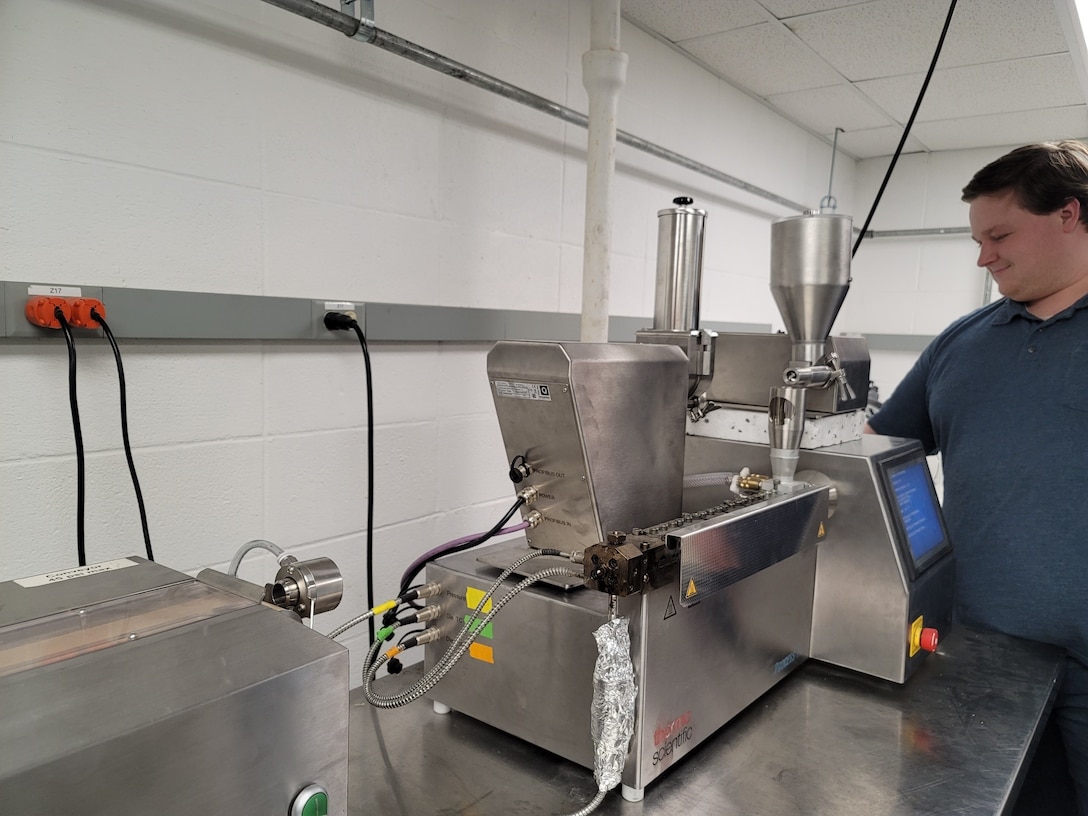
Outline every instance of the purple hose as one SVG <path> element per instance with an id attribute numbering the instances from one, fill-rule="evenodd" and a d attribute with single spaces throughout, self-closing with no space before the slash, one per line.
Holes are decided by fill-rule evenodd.
<path id="1" fill-rule="evenodd" d="M 435 548 L 420 556 L 412 562 L 402 575 L 402 585 L 409 575 L 421 568 L 424 564 L 461 545 L 483 536 L 488 531 L 482 531 L 447 542 Z M 529 522 L 524 522 L 503 528 L 496 533 L 494 537 L 503 535 L 523 530 L 529 528 Z"/>

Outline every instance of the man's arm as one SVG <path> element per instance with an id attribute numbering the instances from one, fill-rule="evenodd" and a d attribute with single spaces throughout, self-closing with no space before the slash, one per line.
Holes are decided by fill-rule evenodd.
<path id="1" fill-rule="evenodd" d="M 863 432 L 917 439 L 921 441 L 927 455 L 936 452 L 938 448 L 928 406 L 928 389 L 931 355 L 928 347 L 918 359 L 890 397 L 864 427 Z"/>

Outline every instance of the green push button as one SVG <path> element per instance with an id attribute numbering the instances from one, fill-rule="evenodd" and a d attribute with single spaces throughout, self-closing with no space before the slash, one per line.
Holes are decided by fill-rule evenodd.
<path id="1" fill-rule="evenodd" d="M 328 796 L 324 793 L 317 793 L 311 797 L 305 804 L 302 811 L 303 816 L 328 816 Z"/>
<path id="2" fill-rule="evenodd" d="M 328 793 L 321 785 L 309 784 L 295 797 L 290 810 L 290 816 L 328 816 Z"/>

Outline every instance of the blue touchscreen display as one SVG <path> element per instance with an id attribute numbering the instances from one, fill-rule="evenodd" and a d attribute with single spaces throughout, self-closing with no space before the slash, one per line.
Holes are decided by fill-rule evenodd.
<path id="1" fill-rule="evenodd" d="M 916 566 L 946 540 L 935 497 L 929 485 L 927 466 L 924 460 L 916 460 L 893 470 L 889 474 L 892 488 L 911 552 Z"/>

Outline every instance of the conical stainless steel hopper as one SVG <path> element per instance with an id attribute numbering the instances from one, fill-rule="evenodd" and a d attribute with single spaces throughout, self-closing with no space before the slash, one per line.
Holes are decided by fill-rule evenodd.
<path id="1" fill-rule="evenodd" d="M 793 345 L 791 362 L 813 364 L 822 356 L 828 335 L 849 288 L 852 228 L 852 220 L 849 216 L 813 214 L 783 219 L 772 224 L 771 261 L 771 290 Z"/>
<path id="2" fill-rule="evenodd" d="M 771 263 L 771 290 L 791 340 L 791 367 L 815 365 L 823 356 L 828 335 L 849 288 L 852 227 L 850 216 L 810 214 L 781 220 L 772 224 Z M 778 387 L 771 390 L 768 421 L 772 475 L 779 483 L 793 483 L 804 424 L 806 389 L 802 387 Z"/>

